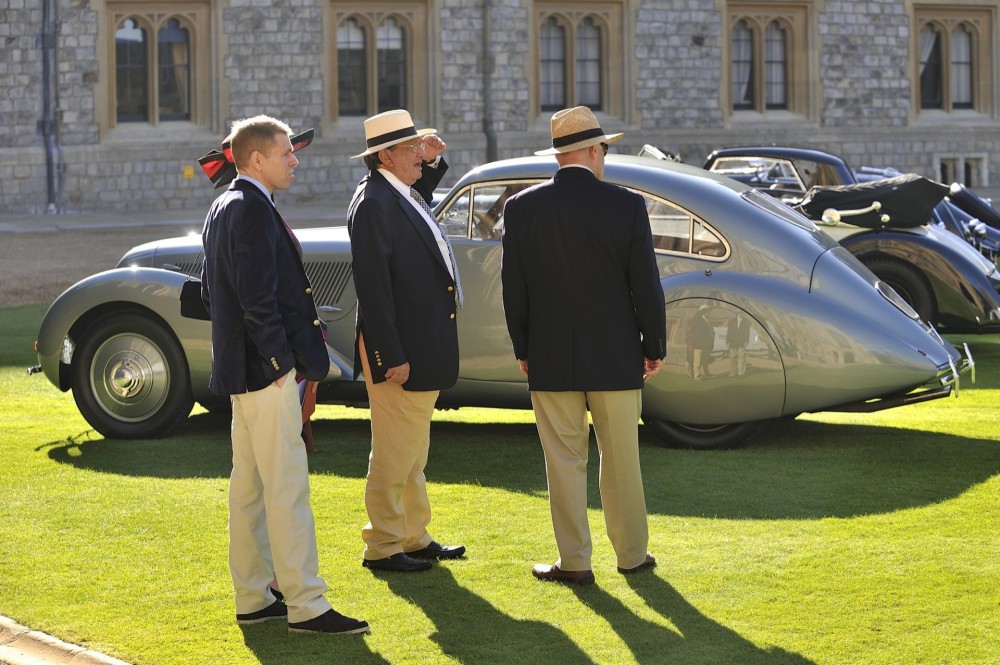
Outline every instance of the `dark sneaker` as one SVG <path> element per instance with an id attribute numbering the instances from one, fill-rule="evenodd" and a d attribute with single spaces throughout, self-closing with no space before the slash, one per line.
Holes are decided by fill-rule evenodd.
<path id="1" fill-rule="evenodd" d="M 347 617 L 332 609 L 308 621 L 289 623 L 288 627 L 290 632 L 304 633 L 345 634 L 353 634 L 366 633 L 371 629 L 367 622 Z"/>
<path id="2" fill-rule="evenodd" d="M 287 617 L 287 606 L 280 600 L 276 600 L 274 603 L 260 610 L 250 613 L 237 613 L 236 618 L 237 624 L 242 625 L 254 624 L 276 619 Z"/>

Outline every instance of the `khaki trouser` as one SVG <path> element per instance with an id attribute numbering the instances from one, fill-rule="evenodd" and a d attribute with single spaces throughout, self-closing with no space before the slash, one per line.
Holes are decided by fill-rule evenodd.
<path id="1" fill-rule="evenodd" d="M 644 562 L 648 546 L 648 528 L 638 451 L 638 422 L 641 410 L 641 390 L 619 391 L 560 392 L 532 391 L 531 396 L 545 458 L 553 526 L 559 554 L 556 564 L 560 569 L 574 571 L 591 569 L 592 546 L 587 512 L 587 469 L 589 442 L 588 407 L 593 420 L 600 457 L 600 492 L 607 533 L 616 554 L 618 568 L 632 568 Z"/>
<path id="2" fill-rule="evenodd" d="M 371 382 L 369 365 L 363 339 L 358 343 L 371 412 L 372 443 L 365 489 L 365 503 L 370 522 L 362 529 L 365 559 L 377 560 L 402 552 L 416 551 L 428 545 L 432 539 L 426 530 L 432 516 L 423 471 L 428 460 L 431 420 L 439 391 L 405 391 L 401 385 L 387 381 L 376 384 Z"/>
<path id="3" fill-rule="evenodd" d="M 285 598 L 290 622 L 306 621 L 326 612 L 331 608 L 323 594 L 329 589 L 318 573 L 318 558 L 314 519 L 310 504 L 306 451 L 301 437 L 302 419 L 294 371 L 287 375 L 281 388 L 274 383 L 264 389 L 232 396 L 233 419 L 232 424 L 233 467 L 229 487 L 230 567 L 235 588 L 237 614 L 256 612 L 275 601 L 267 589 L 272 577 L 276 578 Z"/>

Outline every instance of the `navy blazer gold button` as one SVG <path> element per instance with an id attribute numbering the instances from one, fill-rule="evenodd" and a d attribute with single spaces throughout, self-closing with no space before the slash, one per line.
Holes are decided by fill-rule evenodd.
<path id="1" fill-rule="evenodd" d="M 319 325 L 320 327 L 320 321 L 317 319 L 313 321 L 313 325 L 318 327 Z"/>
<path id="2" fill-rule="evenodd" d="M 312 293 L 312 289 L 311 287 L 307 287 L 305 290 L 306 295 L 307 294 L 311 294 Z"/>

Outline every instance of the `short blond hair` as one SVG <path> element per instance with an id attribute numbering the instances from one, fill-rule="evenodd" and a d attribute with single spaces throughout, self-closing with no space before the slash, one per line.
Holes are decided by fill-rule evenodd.
<path id="1" fill-rule="evenodd" d="M 267 156 L 272 148 L 275 136 L 283 134 L 291 137 L 292 131 L 286 123 L 266 115 L 260 115 L 250 118 L 234 121 L 229 135 L 226 139 L 230 144 L 234 163 L 238 170 L 247 163 L 253 152 L 257 151 Z"/>

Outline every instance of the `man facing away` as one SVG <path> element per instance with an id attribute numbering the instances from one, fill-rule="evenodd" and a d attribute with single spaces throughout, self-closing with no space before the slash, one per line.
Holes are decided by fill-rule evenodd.
<path id="1" fill-rule="evenodd" d="M 528 383 L 545 459 L 552 519 L 559 557 L 554 565 L 538 564 L 531 571 L 537 579 L 575 584 L 594 584 L 591 562 L 592 547 L 587 514 L 588 409 L 593 420 L 600 457 L 600 491 L 607 532 L 616 554 L 618 572 L 629 574 L 655 567 L 655 559 L 648 551 L 648 528 L 638 451 L 638 429 L 643 381 L 660 370 L 666 347 L 665 305 L 643 196 L 602 181 L 608 145 L 621 139 L 622 134 L 606 135 L 591 110 L 582 106 L 556 112 L 551 119 L 552 147 L 535 154 L 554 155 L 560 167 L 554 178 L 517 194 L 505 203 L 502 276 L 504 313 L 516 357 Z"/>
<path id="2" fill-rule="evenodd" d="M 233 466 L 229 487 L 229 558 L 235 593 L 237 624 L 250 624 L 287 617 L 290 632 L 345 634 L 368 632 L 369 624 L 335 612 L 323 594 L 329 589 L 319 574 L 314 520 L 310 504 L 308 474 L 296 373 L 309 380 L 321 380 L 329 371 L 329 358 L 320 321 L 302 263 L 301 248 L 273 204 L 273 191 L 290 187 L 297 162 L 290 140 L 291 131 L 286 124 L 266 115 L 235 122 L 228 138 L 238 176 L 211 206 L 203 230 L 204 258 L 201 295 L 211 316 L 213 353 L 210 386 L 215 393 L 231 395 Z M 275 578 L 282 589 L 283 602 L 268 585 Z"/>
<path id="3" fill-rule="evenodd" d="M 425 200 L 443 174 L 443 168 L 430 168 L 445 146 L 432 129 L 416 130 L 407 110 L 391 110 L 365 120 L 366 150 L 358 155 L 370 171 L 362 178 L 349 206 L 348 217 L 358 309 L 354 376 L 363 371 L 371 412 L 372 441 L 364 498 L 370 522 L 361 530 L 364 543 L 363 566 L 373 570 L 412 572 L 430 569 L 432 560 L 459 558 L 466 547 L 439 545 L 426 530 L 432 516 L 424 473 L 429 451 L 431 417 L 440 391 L 457 382 L 459 359 L 456 317 L 461 291 L 452 249 Z"/>

